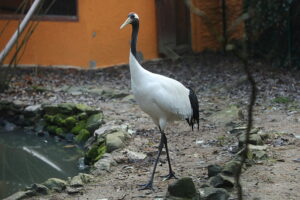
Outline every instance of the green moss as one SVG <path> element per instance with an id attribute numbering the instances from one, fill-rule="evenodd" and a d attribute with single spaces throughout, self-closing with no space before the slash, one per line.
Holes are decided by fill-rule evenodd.
<path id="1" fill-rule="evenodd" d="M 48 125 L 50 126 L 46 126 L 46 130 L 51 134 L 56 134 L 56 130 L 58 127 L 54 125 Z"/>
<path id="2" fill-rule="evenodd" d="M 86 126 L 89 131 L 94 132 L 97 128 L 104 123 L 104 117 L 103 113 L 96 113 L 98 114 L 94 114 L 90 116 L 87 120 Z"/>
<path id="3" fill-rule="evenodd" d="M 64 125 L 66 128 L 70 130 L 71 129 L 74 127 L 75 127 L 77 121 L 75 117 L 73 116 L 69 116 L 71 117 L 67 117 L 64 121 L 65 122 Z"/>
<path id="4" fill-rule="evenodd" d="M 83 112 L 79 114 L 78 113 L 77 118 L 80 120 L 85 120 L 89 117 L 88 116 L 86 112 Z"/>
<path id="5" fill-rule="evenodd" d="M 63 136 L 65 133 L 65 132 L 61 127 L 60 129 L 59 127 L 55 129 L 55 134 L 59 136 Z"/>
<path id="6" fill-rule="evenodd" d="M 54 120 L 54 116 L 52 115 L 45 114 L 44 117 L 45 121 L 50 124 L 53 124 Z"/>
<path id="7" fill-rule="evenodd" d="M 54 117 L 53 123 L 56 125 L 60 126 L 64 126 L 65 122 L 65 118 L 66 118 L 64 115 L 60 114 L 56 114 Z"/>
<path id="8" fill-rule="evenodd" d="M 79 142 L 80 143 L 86 141 L 90 136 L 90 132 L 86 129 L 82 129 L 82 131 L 81 129 L 76 137 L 75 136 L 75 141 Z"/>
<path id="9" fill-rule="evenodd" d="M 288 97 L 286 97 L 280 96 L 282 97 L 277 97 L 273 99 L 273 102 L 283 104 L 287 104 L 293 102 L 293 100 Z"/>
<path id="10" fill-rule="evenodd" d="M 85 129 L 86 126 L 86 122 L 84 120 L 80 120 L 82 121 L 77 122 L 75 126 L 76 127 L 74 127 L 71 129 L 71 133 L 75 134 L 73 135 L 78 135 L 81 130 L 84 129 Z"/>
<path id="11" fill-rule="evenodd" d="M 92 164 L 99 160 L 104 154 L 106 151 L 106 147 L 104 142 L 100 144 L 95 145 L 97 144 L 93 145 L 93 146 L 90 150 L 86 152 L 85 157 L 85 163 L 88 164 Z"/>

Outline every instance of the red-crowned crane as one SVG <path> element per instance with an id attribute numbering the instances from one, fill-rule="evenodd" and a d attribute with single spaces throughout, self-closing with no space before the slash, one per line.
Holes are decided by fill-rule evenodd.
<path id="1" fill-rule="evenodd" d="M 158 150 L 158 154 L 154 166 L 152 174 L 148 183 L 141 185 L 141 189 L 153 189 L 153 181 L 156 168 L 163 146 L 165 146 L 169 168 L 169 174 L 165 178 L 167 179 L 176 178 L 171 166 L 168 149 L 166 136 L 164 130 L 168 122 L 183 119 L 187 120 L 188 124 L 193 128 L 194 123 L 197 123 L 199 128 L 199 107 L 197 97 L 192 89 L 187 88 L 179 82 L 173 79 L 157 74 L 148 71 L 141 66 L 137 60 L 136 53 L 136 46 L 139 27 L 139 16 L 135 13 L 129 13 L 128 17 L 125 22 L 121 25 L 120 30 L 128 24 L 132 24 L 131 46 L 129 58 L 129 62 L 131 78 L 131 83 L 132 91 L 135 97 L 136 102 L 138 103 L 141 109 L 151 117 L 160 130 L 161 138 Z"/>

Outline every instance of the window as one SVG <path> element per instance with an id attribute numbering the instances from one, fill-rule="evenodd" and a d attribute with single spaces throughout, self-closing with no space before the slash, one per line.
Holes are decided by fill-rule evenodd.
<path id="1" fill-rule="evenodd" d="M 41 13 L 38 18 L 38 19 L 45 20 L 77 20 L 78 18 L 77 14 L 78 12 L 77 0 L 43 0 L 43 3 Z M 0 0 L 0 19 L 12 19 L 16 18 L 23 13 L 27 13 L 27 12 L 30 8 L 31 4 L 35 1 L 33 0 Z M 51 8 L 50 8 L 46 14 L 45 13 L 46 9 L 52 4 Z"/>

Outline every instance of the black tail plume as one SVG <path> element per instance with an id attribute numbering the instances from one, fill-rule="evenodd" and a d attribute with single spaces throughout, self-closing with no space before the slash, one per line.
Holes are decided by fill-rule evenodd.
<path id="1" fill-rule="evenodd" d="M 198 127 L 198 131 L 199 129 L 199 106 L 197 97 L 194 91 L 190 88 L 189 87 L 190 92 L 189 93 L 189 97 L 193 113 L 192 117 L 189 119 L 191 120 L 187 119 L 188 123 L 192 128 L 193 131 L 194 122 L 195 123 L 197 123 Z"/>

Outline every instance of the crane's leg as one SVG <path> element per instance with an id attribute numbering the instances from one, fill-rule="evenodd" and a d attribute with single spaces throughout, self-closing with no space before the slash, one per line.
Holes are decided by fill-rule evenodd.
<path id="1" fill-rule="evenodd" d="M 152 174 L 149 181 L 147 182 L 149 183 L 138 185 L 142 187 L 138 190 L 142 190 L 149 189 L 153 190 L 153 182 L 154 176 L 156 169 L 159 159 L 162 150 L 164 145 L 164 138 L 162 134 L 161 137 L 161 138 L 158 150 L 158 154 L 155 162 Z"/>
<path id="2" fill-rule="evenodd" d="M 173 171 L 171 166 L 169 154 L 167 142 L 167 138 L 164 132 L 162 130 L 161 132 L 161 136 L 162 134 L 164 144 L 166 149 L 167 158 L 169 167 L 169 174 L 165 176 L 163 176 L 164 180 L 168 180 L 172 178 L 178 179 L 177 178 L 175 175 L 174 171 Z"/>

